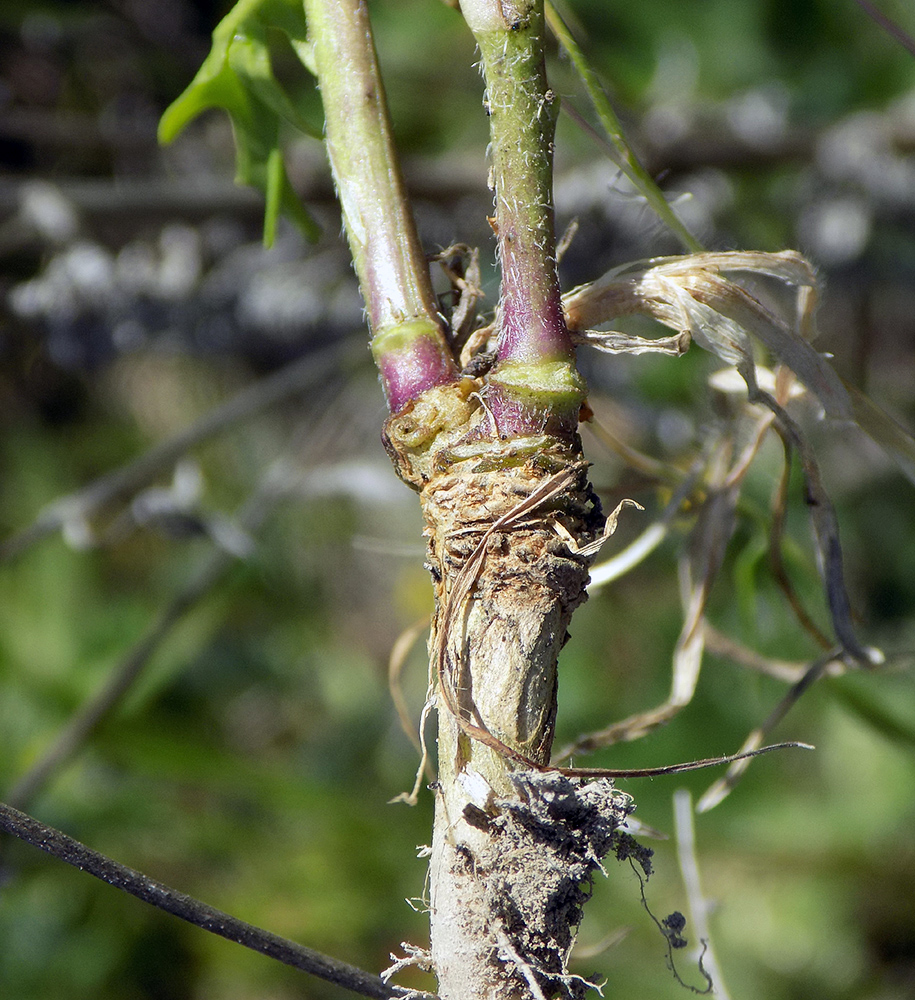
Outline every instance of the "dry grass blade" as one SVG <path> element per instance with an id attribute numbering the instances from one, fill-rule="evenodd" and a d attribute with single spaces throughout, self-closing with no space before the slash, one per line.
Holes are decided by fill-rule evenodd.
<path id="1" fill-rule="evenodd" d="M 707 273 L 690 291 L 696 301 L 759 340 L 778 360 L 792 370 L 806 387 L 817 397 L 828 417 L 840 420 L 851 420 L 853 416 L 852 407 L 843 383 L 829 364 L 797 330 L 793 329 L 737 284 Z M 710 349 L 723 358 L 714 325 L 709 336 Z M 752 356 L 743 363 L 752 364 Z"/>
<path id="2" fill-rule="evenodd" d="M 720 485 L 712 487 L 701 509 L 690 538 L 690 553 L 680 561 L 681 592 L 685 615 L 673 656 L 671 691 L 665 702 L 649 711 L 638 713 L 603 729 L 583 735 L 561 750 L 557 759 L 565 760 L 578 753 L 586 753 L 621 742 L 631 742 L 644 736 L 665 724 L 690 703 L 694 694 L 700 670 L 704 646 L 704 614 L 709 595 L 720 570 L 726 549 L 736 523 L 735 512 L 742 476 L 720 467 L 721 457 L 727 450 L 715 449 L 714 458 L 720 465 L 711 477 Z M 745 461 L 739 468 L 747 469 Z"/>
<path id="3" fill-rule="evenodd" d="M 795 684 L 808 672 L 809 664 L 805 662 L 787 661 L 765 656 L 745 646 L 714 628 L 706 621 L 703 625 L 707 652 L 720 658 L 729 660 L 745 668 L 790 684 Z M 829 671 L 830 675 L 844 673 L 848 666 L 838 657 L 833 660 Z"/>
<path id="4" fill-rule="evenodd" d="M 611 558 L 592 567 L 588 587 L 589 593 L 619 578 L 634 568 L 656 549 L 667 535 L 674 519 L 681 511 L 685 502 L 695 488 L 696 484 L 704 469 L 704 462 L 696 461 L 689 472 L 679 485 L 659 517 L 628 546 Z"/>
<path id="5" fill-rule="evenodd" d="M 659 258 L 613 270 L 596 281 L 572 290 L 562 298 L 569 328 L 578 332 L 635 312 L 650 316 L 668 327 L 690 334 L 698 344 L 739 369 L 752 393 L 756 389 L 755 366 L 750 335 L 759 340 L 816 395 L 828 415 L 837 419 L 853 419 L 852 406 L 844 386 L 827 361 L 813 349 L 805 336 L 811 331 L 810 315 L 815 303 L 815 274 L 804 258 L 792 251 L 772 254 L 739 252 L 695 254 L 683 257 Z M 793 329 L 737 283 L 721 276 L 731 272 L 748 272 L 807 290 L 799 299 L 803 309 Z"/>
<path id="6" fill-rule="evenodd" d="M 811 448 L 797 425 L 786 411 L 767 393 L 757 391 L 753 401 L 763 402 L 774 413 L 780 431 L 797 451 L 801 462 L 805 484 L 805 499 L 810 511 L 820 556 L 827 601 L 835 634 L 845 653 L 854 660 L 863 665 L 875 665 L 883 662 L 883 656 L 878 650 L 860 645 L 854 630 L 849 598 L 845 587 L 842 552 L 839 537 L 838 521 L 834 508 L 822 483 L 818 465 Z"/>
<path id="7" fill-rule="evenodd" d="M 753 730 L 742 745 L 741 752 L 746 752 L 748 756 L 735 761 L 729 768 L 723 778 L 715 782 L 703 795 L 697 804 L 697 812 L 706 812 L 724 800 L 739 780 L 749 765 L 749 761 L 754 751 L 761 746 L 767 734 L 779 723 L 807 689 L 831 668 L 837 657 L 837 652 L 833 651 L 810 664 L 802 676 L 786 694 L 762 725 Z"/>
<path id="8" fill-rule="evenodd" d="M 846 388 L 851 400 L 856 424 L 890 456 L 909 480 L 915 484 L 915 437 L 859 390 L 852 386 L 846 384 Z"/>
<path id="9" fill-rule="evenodd" d="M 420 740 L 415 731 L 403 693 L 401 682 L 402 671 L 406 660 L 424 631 L 429 628 L 430 620 L 428 614 L 402 631 L 392 647 L 388 664 L 388 682 L 389 690 L 402 730 L 417 750 L 421 750 Z"/>
<path id="10" fill-rule="evenodd" d="M 434 773 L 430 762 L 425 737 L 425 725 L 432 708 L 433 688 L 431 677 L 429 684 L 424 705 L 421 713 L 418 731 L 415 731 L 403 694 L 400 680 L 403 667 L 406 660 L 419 638 L 430 626 L 430 616 L 425 616 L 403 631 L 394 644 L 389 659 L 388 677 L 389 689 L 403 731 L 420 754 L 420 761 L 416 774 L 413 787 L 409 793 L 402 793 L 390 801 L 395 802 L 403 802 L 412 806 L 416 806 L 424 775 L 430 781 L 434 780 Z"/>
<path id="11" fill-rule="evenodd" d="M 709 975 L 714 983 L 714 991 L 719 1000 L 730 1000 L 730 995 L 724 983 L 723 975 L 712 944 L 708 917 L 713 905 L 703 896 L 696 847 L 691 795 L 687 789 L 679 789 L 673 796 L 677 854 L 680 868 L 687 894 L 690 922 L 694 930 L 692 935 L 705 947 L 704 962 Z"/>
<path id="12" fill-rule="evenodd" d="M 769 534 L 769 564 L 774 580 L 784 594 L 799 623 L 823 649 L 829 648 L 831 643 L 827 636 L 820 630 L 804 606 L 791 581 L 782 557 L 782 538 L 784 534 L 787 505 L 788 488 L 791 468 L 790 451 L 787 441 L 785 441 L 785 459 L 772 501 L 772 515 Z"/>
<path id="13" fill-rule="evenodd" d="M 598 411 L 588 422 L 581 425 L 583 431 L 587 430 L 611 453 L 616 455 L 629 467 L 647 478 L 674 485 L 679 485 L 685 477 L 681 471 L 669 463 L 662 462 L 637 450 L 610 431 L 605 420 L 599 415 L 600 402 L 595 399 L 594 404 Z"/>

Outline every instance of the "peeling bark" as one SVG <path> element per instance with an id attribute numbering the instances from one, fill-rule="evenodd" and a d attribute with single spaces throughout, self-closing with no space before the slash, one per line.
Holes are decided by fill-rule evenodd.
<path id="1" fill-rule="evenodd" d="M 432 390 L 386 424 L 385 441 L 401 477 L 420 492 L 428 544 L 428 565 L 435 584 L 436 608 L 431 644 L 439 720 L 437 802 L 430 875 L 432 955 L 443 1000 L 515 1000 L 534 996 L 582 996 L 588 984 L 568 974 L 567 959 L 593 872 L 612 845 L 615 831 L 626 815 L 630 802 L 605 779 L 587 785 L 555 773 L 542 773 L 524 766 L 524 758 L 539 766 L 549 762 L 556 710 L 557 662 L 573 611 L 584 601 L 589 561 L 562 539 L 570 536 L 580 547 L 600 536 L 605 521 L 588 482 L 579 440 L 540 435 L 506 441 L 489 436 L 490 418 L 479 397 L 480 384 L 468 379 L 460 384 Z M 556 493 L 543 489 L 553 481 L 564 487 Z"/>

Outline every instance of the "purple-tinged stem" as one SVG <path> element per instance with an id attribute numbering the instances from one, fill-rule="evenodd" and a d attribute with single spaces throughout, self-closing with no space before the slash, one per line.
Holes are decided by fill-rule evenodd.
<path id="1" fill-rule="evenodd" d="M 498 362 L 489 379 L 486 401 L 503 436 L 511 437 L 540 432 L 547 426 L 561 435 L 574 433 L 586 386 L 575 368 L 574 348 L 563 317 L 556 265 L 552 194 L 552 148 L 557 99 L 547 85 L 543 49 L 544 25 L 542 0 L 462 0 L 462 10 L 481 50 L 491 128 L 492 174 L 495 191 L 495 222 L 502 273 L 499 319 Z"/>
<path id="2" fill-rule="evenodd" d="M 390 409 L 395 414 L 429 388 L 455 381 L 459 373 L 439 321 L 427 266 L 410 211 L 391 134 L 383 86 L 380 78 L 365 0 L 304 0 L 314 64 L 321 90 L 326 122 L 326 144 L 355 266 L 372 330 L 372 351 L 378 365 Z"/>

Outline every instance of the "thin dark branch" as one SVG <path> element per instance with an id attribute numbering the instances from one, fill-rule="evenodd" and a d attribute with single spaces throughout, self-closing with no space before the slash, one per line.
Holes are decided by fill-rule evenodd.
<path id="1" fill-rule="evenodd" d="M 855 0 L 858 4 L 872 20 L 882 28 L 911 54 L 915 57 L 915 40 L 902 27 L 867 0 Z"/>
<path id="2" fill-rule="evenodd" d="M 8 803 L 16 808 L 27 809 L 33 798 L 66 763 L 73 758 L 96 729 L 124 699 L 160 647 L 180 622 L 220 581 L 235 562 L 235 556 L 218 548 L 202 558 L 192 577 L 161 612 L 145 634 L 126 653 L 97 692 L 86 700 L 64 726 L 51 746 L 6 795 Z M 353 392 L 332 386 L 325 399 L 319 396 L 316 412 L 324 415 L 312 418 L 308 425 L 308 445 L 296 438 L 287 453 L 297 455 L 296 467 L 303 469 L 322 452 L 328 439 L 339 449 L 344 441 L 339 431 L 341 413 L 350 415 L 346 426 L 358 434 L 358 426 L 351 416 L 354 411 Z M 287 461 L 281 460 L 263 474 L 257 487 L 235 517 L 239 527 L 246 535 L 256 536 L 277 505 L 294 492 L 303 474 L 293 472 Z"/>
<path id="3" fill-rule="evenodd" d="M 9 801 L 17 806 L 25 807 L 53 776 L 62 767 L 74 756 L 100 724 L 123 699 L 135 683 L 154 654 L 184 616 L 207 594 L 235 559 L 220 549 L 209 555 L 194 578 L 175 596 L 146 634 L 132 647 L 95 695 L 89 698 L 69 720 L 45 754 L 25 773 L 8 794 Z"/>
<path id="4" fill-rule="evenodd" d="M 402 988 L 388 985 L 379 977 L 228 915 L 89 848 L 58 830 L 43 824 L 26 814 L 0 802 L 0 829 L 95 877 L 185 921 L 307 973 L 363 996 L 386 999 L 405 995 Z"/>
<path id="5" fill-rule="evenodd" d="M 8 803 L 24 809 L 56 772 L 72 758 L 101 723 L 123 699 L 133 686 L 155 653 L 180 621 L 209 593 L 235 561 L 235 557 L 219 548 L 204 557 L 193 577 L 174 597 L 147 632 L 126 654 L 94 696 L 90 697 L 70 719 L 49 749 L 22 777 L 7 795 Z M 284 494 L 276 489 L 268 475 L 246 504 L 238 519 L 240 526 L 248 533 L 256 532 Z"/>
<path id="6" fill-rule="evenodd" d="M 348 345 L 338 343 L 311 354 L 256 382 L 208 413 L 184 431 L 154 447 L 128 464 L 101 477 L 80 490 L 59 499 L 44 509 L 30 526 L 0 543 L 0 564 L 19 556 L 33 544 L 60 529 L 70 521 L 86 519 L 108 504 L 145 486 L 192 448 L 208 438 L 292 396 L 324 384 L 345 353 Z"/>

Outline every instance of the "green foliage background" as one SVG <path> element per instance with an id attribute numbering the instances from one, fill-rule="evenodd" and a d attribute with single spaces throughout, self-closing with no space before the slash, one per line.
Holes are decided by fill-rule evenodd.
<path id="1" fill-rule="evenodd" d="M 328 388 L 345 402 L 327 425 L 328 393 L 288 403 L 198 448 L 206 510 L 232 512 L 293 440 L 303 468 L 325 470 L 346 459 L 379 470 L 371 488 L 302 491 L 270 518 L 249 561 L 239 562 L 171 635 L 127 700 L 30 809 L 100 851 L 248 920 L 370 969 L 381 970 L 401 941 L 424 942 L 423 886 L 425 862 L 415 856 L 431 830 L 431 794 L 414 809 L 387 803 L 411 784 L 417 756 L 399 728 L 386 687 L 387 653 L 400 631 L 430 609 L 414 498 L 386 469 L 378 438 L 383 403 L 365 354 Z M 758 760 L 726 803 L 697 820 L 698 849 L 719 957 L 733 998 L 901 1000 L 915 995 L 915 710 L 911 663 L 915 639 L 915 522 L 912 486 L 856 438 L 824 427 L 817 438 L 843 527 L 850 586 L 864 639 L 891 654 L 887 669 L 825 681 L 811 690 L 774 735 L 814 742 L 818 751 Z M 884 114 L 915 88 L 915 60 L 851 3 L 780 0 L 655 0 L 645 4 L 576 0 L 569 14 L 631 130 L 658 99 L 659 65 L 685 66 L 694 77 L 690 106 L 707 109 L 753 87 L 779 83 L 794 127 L 815 132 L 859 110 Z M 0 995 L 25 1000 L 340 997 L 340 992 L 180 923 L 19 844 L 4 844 L 0 910 Z M 113 545 L 83 553 L 52 537 L 0 569 L 0 790 L 11 788 L 194 572 L 210 543 L 137 531 Z M 43 331 L 6 317 L 0 378 L 0 523 L 6 535 L 28 524 L 43 507 L 175 432 L 249 381 L 264 362 L 241 351 L 138 350 L 83 370 L 65 370 L 46 355 Z M 559 742 L 664 700 L 680 617 L 672 542 L 578 613 L 561 667 Z M 484 188 L 486 131 L 472 44 L 456 12 L 432 0 L 373 2 L 380 56 L 400 143 L 449 175 L 471 164 Z M 187 86 L 222 10 L 164 5 L 184 17 L 186 47 L 167 48 L 125 6 L 5 3 L 0 28 L 17 45 L 36 16 L 85 44 L 53 51 L 62 80 L 48 111 L 99 116 L 118 86 L 139 93 L 157 114 Z M 726 574 L 711 603 L 714 624 L 771 656 L 800 659 L 817 655 L 764 573 L 763 524 L 780 456 L 773 447 L 754 472 Z M 593 758 L 606 766 L 648 766 L 732 751 L 780 698 L 785 686 L 708 657 L 695 701 L 666 730 Z M 597 884 L 582 930 L 581 973 L 602 972 L 608 997 L 665 999 L 684 995 L 665 967 L 663 941 L 642 909 L 634 873 L 615 864 Z M 694 429 L 713 418 L 705 385 L 709 360 L 694 353 L 679 361 L 633 358 L 595 366 L 597 394 L 610 390 L 633 444 L 664 454 L 657 413 Z M 837 366 L 905 420 L 915 420 L 915 332 L 903 312 L 858 315 L 860 330 L 830 306 L 827 284 L 821 348 L 835 350 Z M 735 194 L 716 238 L 735 246 L 775 250 L 796 242 L 801 166 L 790 160 L 737 163 L 727 176 Z M 101 151 L 74 147 L 7 164 L 4 179 L 121 176 L 128 170 L 175 178 L 181 151 L 153 152 L 140 168 Z M 861 267 L 838 275 L 863 288 L 914 288 L 915 242 L 905 217 L 876 234 Z M 699 795 L 712 779 L 701 773 L 628 785 L 643 823 L 671 832 L 671 792 L 682 784 Z M 659 917 L 687 905 L 672 842 L 658 842 L 648 900 Z M 819 621 L 825 620 L 796 483 L 791 570 Z M 656 507 L 659 499 L 591 439 L 596 482 Z M 272 39 L 279 74 L 310 120 L 318 113 L 311 88 L 280 37 Z M 225 125 L 212 119 L 188 139 L 227 175 L 234 170 Z M 566 121 L 559 134 L 561 170 L 598 159 L 602 152 Z M 90 64 L 92 31 L 118 38 L 118 75 L 104 85 Z M 41 268 L 43 250 L 2 249 L 4 291 Z M 405 667 L 407 701 L 417 716 L 426 683 L 420 648 Z M 457 240 L 486 228 L 450 203 Z M 553 68 L 564 99 L 580 103 L 566 63 Z M 915 32 L 908 5 L 885 1 L 884 10 Z M 683 977 L 701 982 L 682 958 Z"/>

